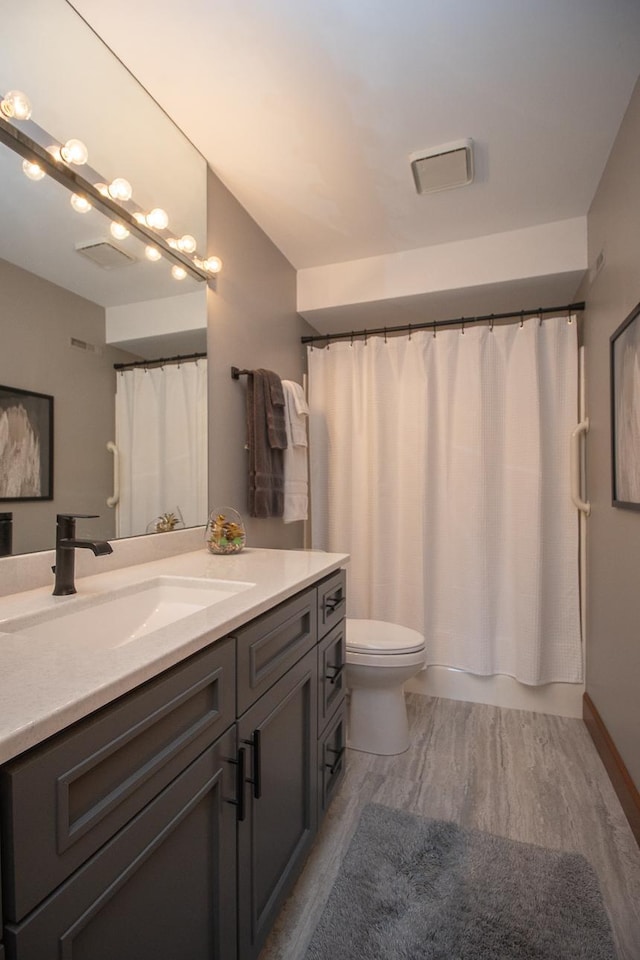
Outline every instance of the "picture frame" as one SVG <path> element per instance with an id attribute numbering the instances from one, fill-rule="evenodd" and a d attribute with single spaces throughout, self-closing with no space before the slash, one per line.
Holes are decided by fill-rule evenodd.
<path id="1" fill-rule="evenodd" d="M 612 506 L 640 511 L 640 302 L 610 337 L 611 428 L 612 450 Z"/>
<path id="2" fill-rule="evenodd" d="M 53 410 L 54 400 L 53 396 L 17 388 L 0 385 L 0 502 L 53 500 Z"/>

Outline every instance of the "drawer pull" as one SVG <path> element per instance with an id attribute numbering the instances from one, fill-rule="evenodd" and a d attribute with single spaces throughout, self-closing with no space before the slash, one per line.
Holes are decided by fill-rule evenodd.
<path id="1" fill-rule="evenodd" d="M 325 767 L 329 769 L 331 775 L 333 775 L 341 764 L 345 750 L 344 746 L 338 750 L 331 748 L 327 747 L 327 752 L 336 754 L 335 760 L 331 763 L 325 763 Z"/>
<path id="2" fill-rule="evenodd" d="M 344 602 L 344 598 L 341 592 L 334 596 L 329 596 L 325 598 L 324 603 L 324 607 L 327 612 L 332 613 Z"/>
<path id="3" fill-rule="evenodd" d="M 238 756 L 236 760 L 231 758 L 227 761 L 236 766 L 236 799 L 227 801 L 237 807 L 237 822 L 243 822 L 245 818 L 245 763 L 246 751 L 242 746 L 238 751 Z"/>
<path id="4" fill-rule="evenodd" d="M 326 670 L 336 671 L 332 674 L 326 673 L 325 678 L 333 685 L 340 679 L 342 674 L 344 670 L 345 665 L 343 664 L 339 666 L 335 665 L 327 665 Z"/>
<path id="5" fill-rule="evenodd" d="M 242 740 L 242 742 L 252 747 L 252 778 L 247 778 L 247 782 L 253 784 L 253 795 L 256 800 L 261 798 L 261 731 L 256 728 L 251 738 L 246 740 Z"/>

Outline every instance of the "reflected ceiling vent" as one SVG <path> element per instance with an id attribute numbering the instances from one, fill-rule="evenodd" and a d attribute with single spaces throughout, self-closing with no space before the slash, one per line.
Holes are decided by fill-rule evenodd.
<path id="1" fill-rule="evenodd" d="M 474 174 L 472 144 L 472 139 L 465 139 L 426 150 L 418 151 L 409 156 L 417 193 L 424 194 L 460 187 L 472 183 Z"/>
<path id="2" fill-rule="evenodd" d="M 137 262 L 137 259 L 124 251 L 107 240 L 100 240 L 92 242 L 76 245 L 76 252 L 87 258 L 100 267 L 106 270 L 116 269 Z"/>

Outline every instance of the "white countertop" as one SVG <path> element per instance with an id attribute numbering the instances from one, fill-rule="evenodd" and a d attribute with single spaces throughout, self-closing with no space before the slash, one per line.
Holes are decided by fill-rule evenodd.
<path id="1" fill-rule="evenodd" d="M 76 580 L 78 593 L 72 597 L 52 597 L 50 586 L 0 598 L 0 763 L 7 761 L 170 667 L 345 564 L 349 555 L 310 551 L 273 550 L 249 548 L 233 556 L 215 556 L 202 549 Z M 160 576 L 188 577 L 252 582 L 255 586 L 126 645 L 105 651 L 88 636 L 81 645 L 76 641 L 27 640 L 18 632 L 2 633 L 2 624 L 21 616 L 67 609 L 93 595 L 97 599 L 111 591 Z"/>

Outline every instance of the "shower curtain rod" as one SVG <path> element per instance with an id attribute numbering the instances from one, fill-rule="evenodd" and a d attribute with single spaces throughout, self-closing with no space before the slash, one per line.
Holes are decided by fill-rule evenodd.
<path id="1" fill-rule="evenodd" d="M 498 313 L 433 321 L 374 328 L 356 331 L 301 337 L 301 343 L 306 344 L 321 342 L 329 343 L 338 340 L 352 340 L 357 337 L 366 339 L 372 335 L 406 332 L 410 333 L 417 330 L 451 326 L 464 326 L 474 324 L 512 319 L 518 319 L 522 321 L 527 317 L 541 316 L 545 314 L 583 311 L 585 307 L 585 301 L 554 307 L 539 307 L 535 309 L 504 313 Z"/>
<path id="2" fill-rule="evenodd" d="M 186 355 L 176 355 L 171 357 L 159 358 L 151 360 L 143 360 L 127 363 L 114 363 L 114 369 L 120 371 L 141 367 L 146 367 L 193 361 L 208 357 L 206 352 L 199 352 Z"/>

